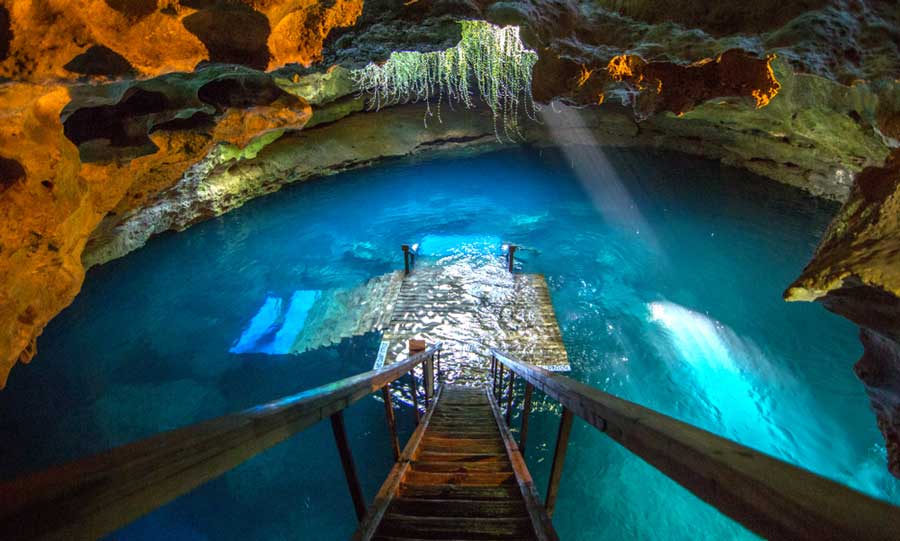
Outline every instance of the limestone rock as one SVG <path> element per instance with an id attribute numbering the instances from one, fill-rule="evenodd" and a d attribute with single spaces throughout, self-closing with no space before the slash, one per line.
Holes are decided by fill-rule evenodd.
<path id="1" fill-rule="evenodd" d="M 868 167 L 858 176 L 850 197 L 829 227 L 812 260 L 797 280 L 784 293 L 788 301 L 819 301 L 828 309 L 860 325 L 864 354 L 855 367 L 856 374 L 865 385 L 888 449 L 890 471 L 900 478 L 900 150 L 894 150 L 885 167 Z"/>

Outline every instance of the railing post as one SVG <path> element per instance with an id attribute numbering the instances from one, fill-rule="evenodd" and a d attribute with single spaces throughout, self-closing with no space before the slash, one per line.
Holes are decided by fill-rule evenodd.
<path id="1" fill-rule="evenodd" d="M 556 500 L 563 468 L 564 461 L 573 420 L 573 412 L 567 408 L 563 407 L 561 420 L 556 444 L 547 493 L 547 497 L 545 505 L 548 516 L 552 517 Z"/>
<path id="2" fill-rule="evenodd" d="M 420 413 L 418 409 L 417 388 L 417 383 L 415 375 L 415 367 L 409 372 L 412 381 L 411 386 L 411 391 L 416 423 L 418 425 L 420 418 Z"/>
<path id="3" fill-rule="evenodd" d="M 425 359 L 423 372 L 425 391 L 426 410 L 430 407 L 430 402 L 433 397 L 434 391 L 434 360 L 433 355 Z"/>
<path id="4" fill-rule="evenodd" d="M 343 417 L 343 411 L 341 410 L 331 416 L 331 424 L 335 439 L 357 517 L 359 521 L 363 520 L 366 514 L 366 505 L 362 490 L 353 461 L 346 433 Z"/>
<path id="5" fill-rule="evenodd" d="M 385 411 L 387 423 L 389 428 L 392 442 L 392 449 L 395 460 L 399 460 L 400 454 L 400 450 L 399 441 L 396 428 L 396 422 L 390 392 L 390 383 L 382 388 L 382 393 L 385 406 Z"/>
<path id="6" fill-rule="evenodd" d="M 440 351 L 439 349 L 436 353 L 437 361 L 437 382 L 439 386 L 442 382 L 442 377 L 441 358 Z"/>
<path id="7" fill-rule="evenodd" d="M 495 398 L 499 403 L 502 390 L 504 367 L 502 362 L 499 365 L 499 374 L 497 379 L 495 383 L 495 388 L 494 390 Z"/>
<path id="8" fill-rule="evenodd" d="M 410 247 L 406 244 L 400 245 L 404 255 L 404 272 L 407 276 L 410 272 L 410 252 L 409 254 Z"/>
<path id="9" fill-rule="evenodd" d="M 532 395 L 533 391 L 533 384 L 526 382 L 525 394 L 524 398 L 521 425 L 519 447 L 520 454 L 524 457 L 525 455 L 525 447 L 528 431 L 528 423 L 531 406 Z"/>
<path id="10" fill-rule="evenodd" d="M 511 369 L 509 373 L 510 377 L 509 380 L 509 384 L 507 394 L 507 402 L 506 421 L 508 427 L 511 423 L 512 409 L 513 394 L 514 386 L 515 374 Z"/>
<path id="11" fill-rule="evenodd" d="M 518 246 L 510 244 L 508 247 L 507 257 L 508 261 L 508 270 L 511 274 L 514 269 L 515 253 Z"/>
<path id="12" fill-rule="evenodd" d="M 430 406 L 430 401 L 433 396 L 434 391 L 433 372 L 433 353 L 422 362 L 423 382 L 425 403 L 426 411 Z M 426 350 L 427 346 L 426 341 L 422 339 L 409 339 L 408 344 L 408 352 L 411 357 Z M 414 375 L 415 366 L 412 372 Z"/>

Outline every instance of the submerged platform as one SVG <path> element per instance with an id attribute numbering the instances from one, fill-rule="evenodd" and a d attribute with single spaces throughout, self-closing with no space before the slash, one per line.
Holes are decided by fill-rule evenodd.
<path id="1" fill-rule="evenodd" d="M 475 383 L 485 380 L 491 347 L 501 349 L 525 361 L 553 371 L 568 371 L 570 367 L 545 277 L 540 274 L 510 273 L 503 258 L 483 252 L 474 255 L 467 253 L 433 257 L 416 265 L 410 274 L 396 271 L 375 277 L 353 288 L 295 292 L 288 298 L 268 297 L 232 349 L 234 353 L 294 354 L 334 345 L 345 339 L 374 332 L 383 333 L 375 368 L 407 358 L 409 339 L 419 339 L 431 344 L 442 342 L 441 363 L 445 381 Z"/>
<path id="2" fill-rule="evenodd" d="M 392 313 L 383 331 L 382 345 L 376 367 L 407 358 L 408 341 L 413 338 L 423 339 L 428 343 L 443 342 L 441 365 L 447 382 L 467 382 L 484 379 L 487 370 L 490 348 L 496 347 L 533 364 L 555 371 L 568 371 L 570 366 L 545 279 L 541 274 L 516 274 L 508 272 L 500 262 L 474 265 L 467 260 L 444 264 L 437 263 L 415 269 L 402 280 Z"/>

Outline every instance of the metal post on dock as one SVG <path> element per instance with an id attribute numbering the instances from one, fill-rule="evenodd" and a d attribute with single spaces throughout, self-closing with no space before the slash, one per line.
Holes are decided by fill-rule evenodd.
<path id="1" fill-rule="evenodd" d="M 517 249 L 517 245 L 509 244 L 507 247 L 508 271 L 511 273 L 514 271 L 515 253 Z"/>
<path id="2" fill-rule="evenodd" d="M 404 255 L 404 272 L 407 276 L 410 272 L 410 246 L 406 244 L 400 245 Z"/>

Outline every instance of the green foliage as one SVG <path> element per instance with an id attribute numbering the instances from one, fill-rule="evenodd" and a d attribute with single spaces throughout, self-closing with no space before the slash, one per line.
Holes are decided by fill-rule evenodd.
<path id="1" fill-rule="evenodd" d="M 411 51 L 394 52 L 383 65 L 371 64 L 351 74 L 360 89 L 369 95 L 369 107 L 376 109 L 401 103 L 425 101 L 427 105 L 426 119 L 434 114 L 431 109 L 432 99 L 437 105 L 437 115 L 440 122 L 440 104 L 446 98 L 450 105 L 461 103 L 467 108 L 474 107 L 472 86 L 491 110 L 495 121 L 495 132 L 500 140 L 500 123 L 507 138 L 521 137 L 518 121 L 522 113 L 534 119 L 535 107 L 531 93 L 532 69 L 537 60 L 536 52 L 525 49 L 516 26 L 498 27 L 483 21 L 460 21 L 462 38 L 456 47 L 442 51 L 423 53 Z"/>

